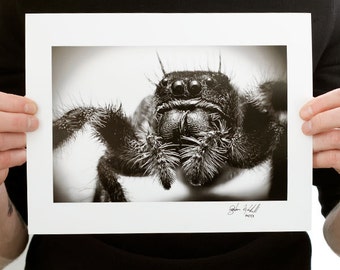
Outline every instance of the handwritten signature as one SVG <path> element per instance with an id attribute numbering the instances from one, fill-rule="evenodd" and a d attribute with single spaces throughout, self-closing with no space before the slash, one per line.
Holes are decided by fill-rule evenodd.
<path id="1" fill-rule="evenodd" d="M 245 203 L 246 204 L 236 203 L 238 204 L 234 204 L 230 205 L 227 214 L 230 215 L 241 214 L 248 218 L 254 218 L 256 213 L 258 213 L 259 209 L 260 209 L 261 205 L 260 203 L 255 204 L 251 204 Z"/>

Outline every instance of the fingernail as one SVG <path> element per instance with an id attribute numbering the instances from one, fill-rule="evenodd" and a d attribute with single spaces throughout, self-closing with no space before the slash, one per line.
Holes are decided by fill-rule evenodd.
<path id="1" fill-rule="evenodd" d="M 37 129 L 38 125 L 38 119 L 35 117 L 28 117 L 27 120 L 27 131 L 35 131 L 33 130 Z"/>
<path id="2" fill-rule="evenodd" d="M 35 114 L 37 110 L 37 108 L 35 104 L 33 103 L 27 103 L 26 105 L 25 103 L 24 109 L 25 113 L 31 114 Z"/>
<path id="3" fill-rule="evenodd" d="M 304 134 L 308 135 L 312 134 L 312 125 L 311 121 L 307 121 L 305 122 L 304 122 L 302 126 L 302 130 Z"/>
<path id="4" fill-rule="evenodd" d="M 313 111 L 311 106 L 309 106 L 307 107 L 302 110 L 301 110 L 300 114 L 303 119 L 308 119 L 313 115 Z"/>
<path id="5" fill-rule="evenodd" d="M 25 162 L 26 160 L 26 150 L 24 149 L 20 149 L 22 150 L 18 150 L 14 152 L 15 158 L 18 164 L 21 164 Z"/>

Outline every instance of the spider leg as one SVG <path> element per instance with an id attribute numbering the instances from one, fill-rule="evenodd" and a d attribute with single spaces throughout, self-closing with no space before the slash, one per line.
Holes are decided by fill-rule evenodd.
<path id="1" fill-rule="evenodd" d="M 257 91 L 255 91 L 255 95 L 251 93 L 245 96 L 244 115 L 244 120 L 239 132 L 236 132 L 230 142 L 231 153 L 229 163 L 236 167 L 243 168 L 250 168 L 266 159 L 271 158 L 273 163 L 272 172 L 272 182 L 269 197 L 272 199 L 287 199 L 287 112 L 287 86 L 285 82 L 279 81 L 268 81 L 259 86 Z"/>
<path id="2" fill-rule="evenodd" d="M 138 138 L 138 142 L 135 147 L 137 154 L 132 155 L 130 154 L 130 164 L 137 165 L 145 169 L 146 173 L 149 175 L 155 175 L 165 189 L 170 189 L 176 175 L 175 171 L 180 162 L 178 151 L 176 150 L 178 145 L 168 142 L 164 142 L 164 138 L 160 137 L 154 127 L 158 125 L 152 121 L 158 121 L 154 118 L 155 114 L 154 101 L 153 96 L 148 96 L 144 98 L 136 109 L 131 121 L 136 130 L 136 134 Z"/>
<path id="3" fill-rule="evenodd" d="M 119 175 L 138 176 L 146 175 L 146 170 L 141 166 L 132 166 L 128 159 L 134 155 L 139 144 L 134 129 L 129 120 L 122 112 L 120 108 L 116 109 L 111 106 L 105 108 L 83 107 L 77 108 L 66 113 L 60 118 L 53 122 L 53 143 L 54 149 L 60 147 L 66 142 L 76 135 L 77 131 L 81 130 L 85 124 L 90 125 L 94 131 L 93 136 L 106 146 L 107 149 L 104 155 L 99 161 L 97 168 L 98 174 L 98 182 L 94 200 L 97 201 L 126 201 L 125 195 L 119 182 L 118 181 Z"/>
<path id="4" fill-rule="evenodd" d="M 112 164 L 111 160 L 115 158 L 107 155 L 103 155 L 100 159 L 97 166 L 98 174 L 98 179 L 95 193 L 94 198 L 94 202 L 126 202 L 127 200 L 123 189 L 118 181 L 119 176 L 112 168 Z"/>
<path id="5" fill-rule="evenodd" d="M 244 97 L 243 112 L 243 121 L 241 126 L 237 128 L 233 136 L 229 138 L 231 154 L 228 163 L 236 167 L 243 168 L 250 168 L 269 158 L 277 148 L 280 142 L 285 140 L 286 132 L 286 123 L 285 116 L 282 121 L 282 115 L 286 113 L 287 106 L 286 95 L 287 87 L 286 83 L 278 81 L 270 81 L 260 85 L 255 93 L 249 93 Z"/>
<path id="6" fill-rule="evenodd" d="M 53 143 L 54 149 L 61 146 L 75 136 L 77 132 L 83 128 L 85 124 L 90 125 L 93 129 L 95 138 L 105 145 L 107 149 L 104 155 L 99 161 L 97 168 L 98 174 L 98 182 L 94 199 L 96 201 L 126 201 L 123 189 L 118 181 L 119 175 L 134 176 L 139 176 L 154 175 L 158 178 L 165 189 L 169 189 L 175 178 L 175 170 L 178 166 L 179 162 L 179 156 L 176 150 L 176 145 L 169 143 L 163 143 L 162 138 L 156 135 L 150 125 L 144 128 L 143 121 L 148 124 L 148 120 L 141 117 L 153 109 L 149 106 L 141 113 L 137 114 L 140 119 L 135 119 L 131 122 L 122 112 L 120 108 L 116 109 L 111 106 L 105 108 L 83 107 L 77 108 L 66 113 L 60 118 L 54 121 L 53 130 Z"/>
<path id="7" fill-rule="evenodd" d="M 182 169 L 186 178 L 192 185 L 197 186 L 203 185 L 212 180 L 226 164 L 228 155 L 228 146 L 223 142 L 223 138 L 228 134 L 227 130 L 223 131 L 218 131 L 202 132 L 202 136 L 197 138 L 189 137 L 181 138 L 189 143 L 183 147 L 181 151 L 182 165 Z"/>
<path id="8" fill-rule="evenodd" d="M 76 132 L 82 129 L 86 123 L 93 121 L 93 119 L 97 117 L 98 113 L 96 112 L 96 108 L 92 107 L 80 107 L 74 109 L 67 112 L 61 117 L 53 121 L 53 149 L 58 148 L 75 136 Z"/>
<path id="9" fill-rule="evenodd" d="M 130 161 L 131 166 L 135 166 L 143 168 L 148 175 L 154 175 L 160 182 L 165 189 L 170 189 L 176 175 L 175 171 L 179 164 L 179 155 L 176 150 L 176 145 L 171 143 L 164 143 L 161 137 L 158 136 L 151 132 L 142 132 L 139 141 L 139 145 L 137 155 L 131 156 Z"/>

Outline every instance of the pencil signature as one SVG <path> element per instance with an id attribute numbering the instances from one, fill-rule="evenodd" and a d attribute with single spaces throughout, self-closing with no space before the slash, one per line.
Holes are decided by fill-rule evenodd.
<path id="1" fill-rule="evenodd" d="M 250 218 L 254 218 L 256 213 L 258 213 L 259 209 L 260 209 L 261 205 L 260 203 L 251 204 L 247 203 L 241 204 L 242 203 L 237 203 L 229 206 L 227 214 L 230 215 L 234 215 L 241 214 L 245 217 Z"/>

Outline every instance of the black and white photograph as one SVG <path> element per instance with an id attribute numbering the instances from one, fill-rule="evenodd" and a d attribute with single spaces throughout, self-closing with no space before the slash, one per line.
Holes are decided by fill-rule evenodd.
<path id="1" fill-rule="evenodd" d="M 310 226 L 312 160 L 307 155 L 312 151 L 311 140 L 301 134 L 298 110 L 311 96 L 311 68 L 310 17 L 305 14 L 236 14 L 31 14 L 26 16 L 26 30 L 27 96 L 37 101 L 39 109 L 40 127 L 38 131 L 27 135 L 29 219 L 29 233 L 133 233 L 287 231 L 304 230 Z M 221 24 L 234 27 L 221 28 Z M 45 217 L 44 223 L 40 222 L 41 216 Z"/>
<path id="2" fill-rule="evenodd" d="M 176 47 L 52 47 L 53 110 L 55 114 L 53 123 L 54 173 L 54 202 L 72 202 L 191 201 L 279 200 L 287 199 L 287 136 L 286 113 L 287 109 L 286 46 Z"/>

